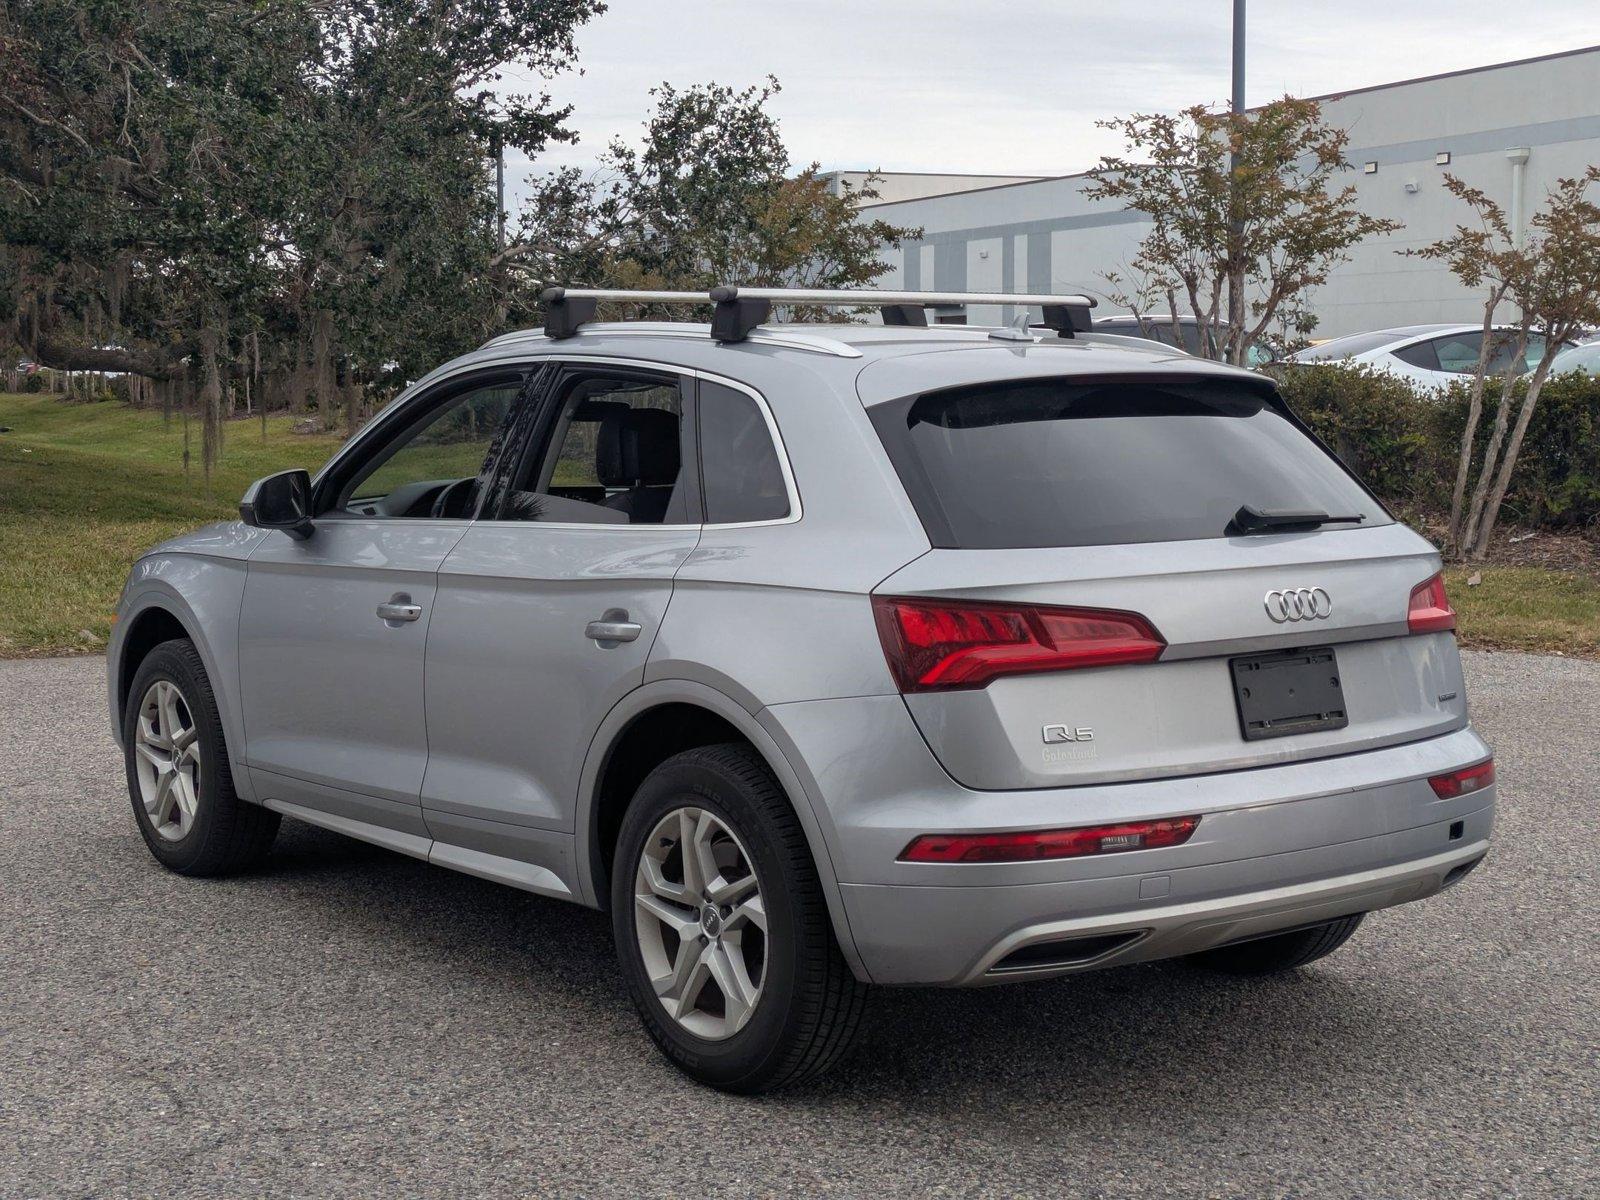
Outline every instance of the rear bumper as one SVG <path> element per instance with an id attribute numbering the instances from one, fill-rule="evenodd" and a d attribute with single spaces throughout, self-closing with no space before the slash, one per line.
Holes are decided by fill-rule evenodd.
<path id="1" fill-rule="evenodd" d="M 1039 978 L 1190 954 L 1227 943 L 1422 899 L 1455 882 L 1487 855 L 1493 811 L 1487 808 L 1462 821 L 1477 837 L 1463 833 L 1443 852 L 1377 867 L 1260 889 L 1254 885 L 1273 876 L 1291 877 L 1351 855 L 1343 846 L 1175 872 L 1171 875 L 1136 875 L 1097 880 L 980 889 L 858 885 L 845 887 L 845 898 L 858 948 L 874 980 L 884 983 L 969 986 Z M 1171 890 L 1215 892 L 1205 899 L 1171 903 Z M 1169 891 L 1166 898 L 1138 898 L 1152 881 Z M 1409 840 L 1445 842 L 1449 826 L 1432 837 Z"/>
<path id="2" fill-rule="evenodd" d="M 887 984 L 969 985 L 1061 974 L 1191 953 L 1225 943 L 1424 898 L 1450 884 L 1487 853 L 1495 816 L 1495 787 L 1446 800 L 1435 795 L 1427 779 L 1489 758 L 1489 747 L 1469 728 L 1427 740 L 1356 754 L 1177 779 L 1018 791 L 983 792 L 961 787 L 940 768 L 895 696 L 785 705 L 766 710 L 766 722 L 802 775 L 825 836 L 846 919 L 837 931 L 870 981 Z M 1201 816 L 1195 835 L 1182 846 L 1054 861 L 1006 864 L 901 863 L 899 854 L 917 834 L 1059 828 L 1183 815 Z M 1093 939 L 1061 952 L 1023 949 L 1075 939 Z"/>

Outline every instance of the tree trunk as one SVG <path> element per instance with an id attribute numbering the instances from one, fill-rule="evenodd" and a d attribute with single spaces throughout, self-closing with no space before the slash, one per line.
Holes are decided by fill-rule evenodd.
<path id="1" fill-rule="evenodd" d="M 1506 290 L 1504 284 L 1495 288 L 1485 306 L 1481 349 L 1472 387 L 1466 424 L 1462 434 L 1455 481 L 1453 487 L 1446 545 L 1460 558 L 1465 556 L 1466 548 L 1461 539 L 1461 521 L 1477 428 L 1481 420 L 1483 399 L 1487 378 L 1487 369 L 1492 350 L 1492 328 L 1493 316 Z"/>
<path id="2" fill-rule="evenodd" d="M 205 496 L 209 499 L 211 495 L 211 473 L 220 456 L 222 439 L 222 413 L 223 393 L 218 360 L 221 337 L 212 319 L 208 318 L 200 336 L 201 386 L 199 398 L 202 416 L 202 466 Z"/>
<path id="3" fill-rule="evenodd" d="M 1473 558 L 1481 560 L 1487 553 L 1501 506 L 1517 461 L 1521 446 L 1542 388 L 1548 376 L 1551 362 L 1563 343 L 1552 337 L 1547 339 L 1541 359 L 1531 379 L 1487 503 L 1473 549 Z"/>
<path id="4" fill-rule="evenodd" d="M 1528 333 L 1528 329 L 1525 323 L 1519 331 L 1517 343 L 1501 381 L 1500 401 L 1495 422 L 1469 506 L 1466 525 L 1462 535 L 1462 544 L 1470 548 L 1476 542 L 1489 490 L 1497 468 L 1509 421 L 1511 409 L 1514 402 L 1514 387 L 1517 365 L 1525 352 Z"/>

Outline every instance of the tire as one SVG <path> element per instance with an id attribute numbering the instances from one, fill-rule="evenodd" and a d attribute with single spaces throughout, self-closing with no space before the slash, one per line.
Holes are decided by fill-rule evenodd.
<path id="1" fill-rule="evenodd" d="M 622 971 L 646 1031 L 669 1060 L 690 1077 L 717 1089 L 744 1094 L 764 1093 L 820 1075 L 845 1056 L 861 1026 L 868 989 L 853 976 L 835 941 L 827 907 L 803 831 L 783 791 L 759 756 L 745 744 L 725 744 L 692 749 L 666 760 L 644 780 L 623 820 L 613 863 L 611 897 L 613 928 Z M 712 883 L 697 890 L 685 871 L 681 830 L 705 831 L 717 874 L 695 868 Z M 687 900 L 741 887 L 754 888 L 728 905 L 691 906 Z M 731 969 L 734 987 L 760 985 L 754 1003 L 746 1007 L 721 985 Z M 651 979 L 691 980 L 661 997 Z M 760 899 L 765 930 L 754 921 L 750 896 Z M 685 901 L 664 900 L 664 895 L 681 891 Z M 722 917 L 706 917 L 706 907 L 721 909 Z M 684 1014 L 684 996 L 698 1007 Z M 668 910 L 671 923 L 650 913 Z M 705 964 L 699 988 L 692 980 Z"/>
<path id="2" fill-rule="evenodd" d="M 1218 948 L 1191 956 L 1190 961 L 1206 969 L 1242 976 L 1260 976 L 1296 969 L 1334 952 L 1349 939 L 1361 923 L 1364 914 L 1357 913 L 1327 923 Z"/>
<path id="3" fill-rule="evenodd" d="M 224 733 L 211 686 L 196 647 L 184 638 L 159 643 L 141 662 L 130 687 L 123 718 L 123 739 L 129 794 L 139 831 L 153 856 L 171 871 L 190 876 L 212 876 L 233 873 L 258 863 L 270 849 L 280 823 L 279 814 L 240 799 L 234 788 Z M 169 707 L 172 728 L 182 730 L 176 737 L 167 733 L 160 706 L 176 693 L 176 702 Z M 164 770 L 154 760 L 181 763 L 175 771 Z M 147 721 L 150 734 L 141 733 L 141 721 Z M 192 733 L 188 746 L 173 749 Z M 162 778 L 169 779 L 166 793 L 160 790 Z M 153 812 L 145 797 L 156 796 Z"/>

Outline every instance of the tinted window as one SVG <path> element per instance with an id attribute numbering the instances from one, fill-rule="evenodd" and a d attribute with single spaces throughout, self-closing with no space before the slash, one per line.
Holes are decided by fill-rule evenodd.
<path id="1" fill-rule="evenodd" d="M 342 506 L 361 516 L 394 517 L 469 516 L 475 507 L 478 477 L 507 425 L 507 418 L 523 386 L 519 378 L 463 390 L 433 409 L 356 470 L 351 481 L 342 490 Z M 451 493 L 441 511 L 436 511 L 434 503 L 448 485 L 459 481 L 462 485 Z"/>
<path id="2" fill-rule="evenodd" d="M 1435 339 L 1431 343 L 1438 360 L 1438 369 L 1449 373 L 1475 374 L 1482 346 L 1482 333 L 1476 332 L 1450 335 Z"/>
<path id="3" fill-rule="evenodd" d="M 731 523 L 781 519 L 789 514 L 788 494 L 777 451 L 765 419 L 757 403 L 748 395 L 708 381 L 701 381 L 697 406 L 703 493 L 708 523 Z"/>
<path id="4" fill-rule="evenodd" d="M 1476 374 L 1483 341 L 1481 330 L 1433 339 L 1429 344 L 1437 355 L 1438 369 L 1449 373 L 1471 375 Z M 1489 374 L 1502 374 L 1514 364 L 1518 337 L 1510 330 L 1497 330 L 1493 332 L 1492 350 L 1486 369 Z M 1535 367 L 1542 353 L 1544 341 L 1539 335 L 1530 335 L 1520 362 L 1516 366 L 1516 374 L 1526 373 Z"/>
<path id="5" fill-rule="evenodd" d="M 1046 380 L 953 389 L 875 406 L 871 416 L 935 546 L 969 548 L 1039 547 L 1137 543 L 1222 537 L 1240 506 L 1361 516 L 1368 525 L 1390 523 L 1382 508 L 1337 462 L 1259 395 L 1233 384 L 1052 381 Z"/>
<path id="6" fill-rule="evenodd" d="M 500 519 L 595 524 L 676 524 L 690 522 L 682 475 L 682 403 L 677 377 L 631 372 L 573 371 L 559 380 L 550 404 L 550 415 L 539 439 L 513 480 L 500 515 Z"/>
<path id="7" fill-rule="evenodd" d="M 1403 362 L 1426 370 L 1437 371 L 1441 369 L 1439 357 L 1436 351 L 1434 342 L 1424 341 L 1392 352 L 1393 356 Z"/>

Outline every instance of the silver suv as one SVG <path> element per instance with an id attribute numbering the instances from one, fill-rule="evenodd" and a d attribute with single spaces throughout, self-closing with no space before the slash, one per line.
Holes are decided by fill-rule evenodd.
<path id="1" fill-rule="evenodd" d="M 235 521 L 158 546 L 133 567 L 109 656 L 110 701 L 140 834 L 163 865 L 189 875 L 235 870 L 263 858 L 284 814 L 437 864 L 610 912 L 622 971 L 654 1042 L 693 1078 L 733 1091 L 760 1092 L 825 1070 L 858 1030 L 869 985 L 985 985 L 1185 955 L 1210 969 L 1253 974 L 1298 967 L 1340 946 L 1369 911 L 1433 895 L 1487 854 L 1496 805 L 1491 751 L 1469 726 L 1451 611 L 1434 548 L 1391 516 L 1255 374 L 1087 331 L 1087 302 L 1058 297 L 753 292 L 719 288 L 711 324 L 594 322 L 598 293 L 551 290 L 545 329 L 499 337 L 415 384 L 316 473 L 286 472 L 253 484 Z M 883 305 L 886 324 L 768 324 L 772 303 Z M 1009 328 L 922 327 L 920 302 L 1017 305 Z"/>

